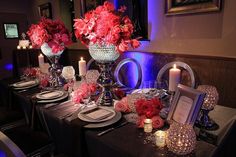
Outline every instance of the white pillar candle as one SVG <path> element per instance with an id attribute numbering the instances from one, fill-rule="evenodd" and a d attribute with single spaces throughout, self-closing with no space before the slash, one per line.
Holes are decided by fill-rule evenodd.
<path id="1" fill-rule="evenodd" d="M 85 76 L 86 74 L 86 61 L 82 59 L 84 58 L 82 57 L 81 56 L 79 63 L 78 61 L 79 67 L 79 75 L 81 76 Z"/>
<path id="2" fill-rule="evenodd" d="M 159 130 L 155 132 L 156 146 L 159 147 L 164 147 L 166 144 L 166 132 L 164 131 Z"/>
<path id="3" fill-rule="evenodd" d="M 152 120 L 150 119 L 145 119 L 144 122 L 144 132 L 148 133 L 152 132 L 153 127 L 152 126 Z"/>
<path id="4" fill-rule="evenodd" d="M 44 57 L 41 53 L 38 57 L 38 62 L 40 68 L 44 63 Z"/>
<path id="5" fill-rule="evenodd" d="M 18 44 L 17 49 L 21 49 L 21 48 Z"/>
<path id="6" fill-rule="evenodd" d="M 174 63 L 173 68 L 172 67 L 169 71 L 169 91 L 175 92 L 173 91 L 175 91 L 177 86 L 180 82 L 180 74 L 181 70 L 177 68 L 176 69 L 176 65 Z"/>

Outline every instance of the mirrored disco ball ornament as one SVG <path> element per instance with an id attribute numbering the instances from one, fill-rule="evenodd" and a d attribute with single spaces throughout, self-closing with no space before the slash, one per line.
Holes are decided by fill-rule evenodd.
<path id="1" fill-rule="evenodd" d="M 209 85 L 199 85 L 197 89 L 202 92 L 206 93 L 203 104 L 202 105 L 196 124 L 198 127 L 203 128 L 209 130 L 213 130 L 218 129 L 219 126 L 211 119 L 210 119 L 209 115 L 208 115 L 210 111 L 212 111 L 217 104 L 218 103 L 219 95 L 217 91 L 216 87 Z"/>
<path id="2" fill-rule="evenodd" d="M 166 142 L 168 149 L 169 150 L 174 153 L 180 155 L 184 155 L 189 154 L 195 149 L 196 145 L 196 135 L 192 125 L 186 124 L 176 123 L 172 123 L 167 131 L 167 135 Z"/>

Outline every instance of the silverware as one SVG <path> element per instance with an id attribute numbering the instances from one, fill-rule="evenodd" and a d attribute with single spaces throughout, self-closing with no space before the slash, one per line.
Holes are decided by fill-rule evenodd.
<path id="1" fill-rule="evenodd" d="M 97 134 L 97 136 L 101 136 L 116 129 L 121 127 L 129 123 L 126 121 L 116 126 L 103 131 Z"/>

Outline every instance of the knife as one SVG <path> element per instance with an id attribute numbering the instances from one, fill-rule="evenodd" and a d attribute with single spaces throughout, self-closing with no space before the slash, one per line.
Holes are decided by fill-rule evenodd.
<path id="1" fill-rule="evenodd" d="M 116 129 L 125 125 L 129 123 L 126 121 L 116 126 L 103 131 L 97 134 L 97 136 L 101 136 Z"/>

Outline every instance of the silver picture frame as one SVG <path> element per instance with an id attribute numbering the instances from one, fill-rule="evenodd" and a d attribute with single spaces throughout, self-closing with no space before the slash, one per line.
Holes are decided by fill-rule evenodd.
<path id="1" fill-rule="evenodd" d="M 194 125 L 195 122 L 198 116 L 199 112 L 204 100 L 205 95 L 206 94 L 202 92 L 190 87 L 180 84 L 178 84 L 176 92 L 173 99 L 167 119 L 168 122 L 170 123 L 174 122 L 173 121 L 178 123 Z"/>

